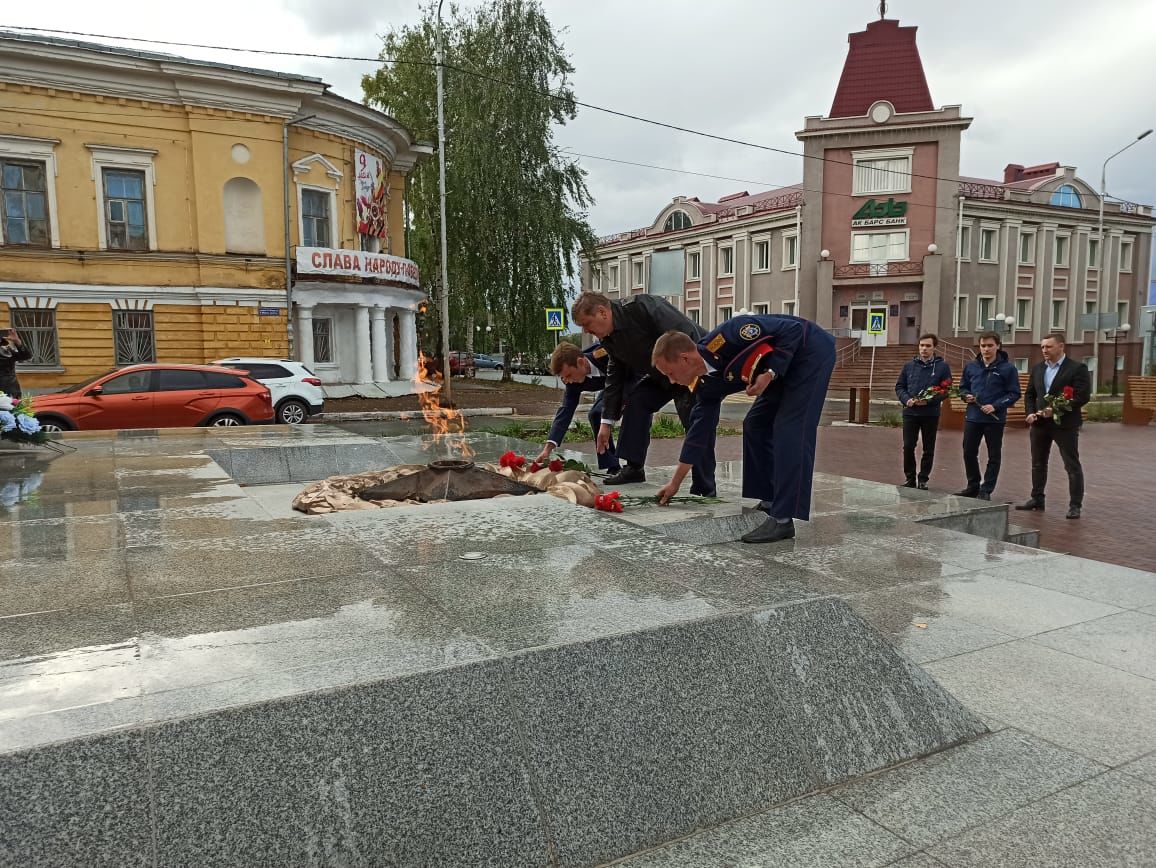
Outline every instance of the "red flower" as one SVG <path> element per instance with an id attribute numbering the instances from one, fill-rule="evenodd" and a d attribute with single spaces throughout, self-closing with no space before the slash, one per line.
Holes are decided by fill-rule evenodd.
<path id="1" fill-rule="evenodd" d="M 535 473 L 541 469 L 541 465 L 536 461 L 529 466 L 529 473 Z"/>
<path id="2" fill-rule="evenodd" d="M 1062 395 L 1064 399 L 1070 400 L 1074 398 L 1074 388 L 1071 386 L 1065 386 L 1062 390 Z"/>
<path id="3" fill-rule="evenodd" d="M 508 451 L 501 456 L 499 460 L 499 465 L 504 468 L 519 469 L 525 466 L 526 460 L 524 456 L 520 456 L 512 451 Z"/>
<path id="4" fill-rule="evenodd" d="M 943 387 L 950 387 L 953 381 L 949 378 L 946 378 L 941 381 L 940 386 Z"/>
<path id="5" fill-rule="evenodd" d="M 564 464 L 563 460 L 555 458 L 549 462 L 548 469 L 552 472 L 561 472 L 564 468 Z"/>
<path id="6" fill-rule="evenodd" d="M 595 510 L 619 513 L 623 512 L 623 507 L 619 500 L 621 496 L 619 491 L 614 491 L 607 494 L 597 495 L 595 499 Z"/>

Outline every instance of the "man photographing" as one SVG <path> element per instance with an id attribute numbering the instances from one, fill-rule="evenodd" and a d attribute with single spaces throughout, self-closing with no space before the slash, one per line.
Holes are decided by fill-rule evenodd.
<path id="1" fill-rule="evenodd" d="M 5 333 L 0 335 L 0 391 L 16 399 L 22 396 L 21 388 L 16 375 L 16 363 L 32 359 L 32 354 L 23 343 L 14 329 L 10 329 Z"/>

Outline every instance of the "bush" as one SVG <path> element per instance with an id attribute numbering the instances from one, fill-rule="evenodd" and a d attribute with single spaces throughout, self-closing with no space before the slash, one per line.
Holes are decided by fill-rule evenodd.
<path id="1" fill-rule="evenodd" d="M 1114 402 L 1091 402 L 1084 407 L 1085 420 L 1097 422 L 1120 422 L 1122 418 L 1122 404 Z"/>
<path id="2" fill-rule="evenodd" d="M 877 424 L 886 427 L 898 428 L 902 426 L 902 415 L 900 411 L 894 410 L 883 410 Z"/>

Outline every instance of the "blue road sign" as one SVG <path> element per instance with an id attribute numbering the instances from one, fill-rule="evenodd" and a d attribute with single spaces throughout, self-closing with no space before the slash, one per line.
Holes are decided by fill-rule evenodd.
<path id="1" fill-rule="evenodd" d="M 886 314 L 883 312 L 871 312 L 869 316 L 869 322 L 868 333 L 872 335 L 878 335 L 883 334 L 886 330 Z"/>
<path id="2" fill-rule="evenodd" d="M 546 318 L 546 329 L 552 331 L 562 331 L 565 327 L 565 321 L 564 310 L 561 308 L 545 308 Z"/>

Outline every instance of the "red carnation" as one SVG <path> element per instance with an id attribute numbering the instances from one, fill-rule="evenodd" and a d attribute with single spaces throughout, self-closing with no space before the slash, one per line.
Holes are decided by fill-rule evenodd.
<path id="1" fill-rule="evenodd" d="M 536 461 L 529 466 L 529 473 L 535 473 L 541 469 L 541 465 Z"/>
<path id="2" fill-rule="evenodd" d="M 1071 386 L 1065 386 L 1062 390 L 1062 394 L 1065 399 L 1070 400 L 1074 398 L 1074 388 Z"/>
<path id="3" fill-rule="evenodd" d="M 595 499 L 595 510 L 619 513 L 623 512 L 623 507 L 619 500 L 621 496 L 619 491 L 614 491 L 607 494 L 597 495 Z"/>
<path id="4" fill-rule="evenodd" d="M 499 460 L 499 465 L 504 468 L 519 469 L 525 465 L 526 461 L 525 456 L 520 456 L 512 451 L 508 451 L 501 456 Z"/>
<path id="5" fill-rule="evenodd" d="M 949 378 L 941 380 L 940 386 L 945 387 L 950 387 L 953 381 Z"/>
<path id="6" fill-rule="evenodd" d="M 564 468 L 564 462 L 560 459 L 555 458 L 549 462 L 548 469 L 552 472 L 561 472 Z"/>

